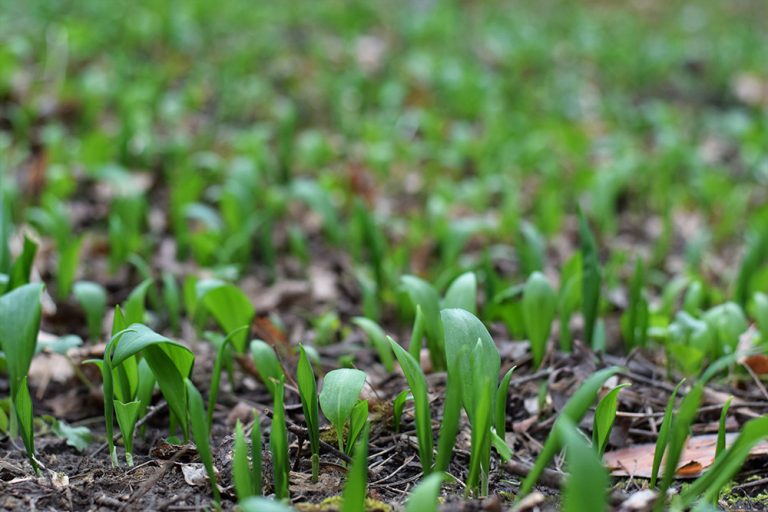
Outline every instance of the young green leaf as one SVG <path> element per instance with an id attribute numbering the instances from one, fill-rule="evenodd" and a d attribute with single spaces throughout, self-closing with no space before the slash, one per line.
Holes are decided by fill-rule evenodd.
<path id="1" fill-rule="evenodd" d="M 602 463 L 601 459 L 589 445 L 584 437 L 577 429 L 574 423 L 567 418 L 562 418 L 557 425 L 558 430 L 556 434 L 560 439 L 561 444 L 566 448 L 566 465 L 569 476 L 565 486 L 563 500 L 563 510 L 570 512 L 597 512 L 607 510 L 607 489 L 610 482 L 608 474 Z"/>
<path id="2" fill-rule="evenodd" d="M 592 443 L 599 456 L 603 455 L 607 446 L 616 415 L 618 402 L 618 395 L 623 388 L 631 385 L 627 383 L 618 385 L 608 392 L 599 402 L 595 412 L 593 427 L 593 436 Z"/>
<path id="3" fill-rule="evenodd" d="M 461 381 L 458 377 L 458 370 L 454 369 L 449 371 L 446 387 L 444 402 L 443 416 L 438 439 L 438 451 L 435 466 L 435 471 L 442 472 L 447 471 L 452 457 L 455 443 L 459 428 L 459 423 L 462 405 L 461 396 Z"/>
<path id="4" fill-rule="evenodd" d="M 326 373 L 322 390 L 319 396 L 319 404 L 325 416 L 335 426 L 340 450 L 344 451 L 344 443 L 343 436 L 344 426 L 358 400 L 366 379 L 366 374 L 360 370 L 343 368 Z"/>
<path id="5" fill-rule="evenodd" d="M 523 293 L 523 308 L 524 318 L 527 334 L 530 341 L 534 367 L 539 368 L 545 354 L 552 323 L 556 314 L 557 302 L 557 296 L 545 276 L 539 272 L 534 272 L 527 281 Z"/>
<path id="6" fill-rule="evenodd" d="M 681 380 L 675 387 L 668 401 L 659 431 L 655 446 L 650 483 L 650 488 L 655 488 L 662 459 L 667 446 L 669 433 L 673 419 L 676 394 L 685 380 Z"/>
<path id="7" fill-rule="evenodd" d="M 411 393 L 410 388 L 406 388 L 397 395 L 393 401 L 393 428 L 396 433 L 399 433 L 402 414 L 405 404 L 408 399 L 413 400 L 413 397 Z"/>
<path id="8" fill-rule="evenodd" d="M 149 288 L 153 285 L 153 281 L 151 279 L 147 279 L 138 285 L 129 295 L 124 304 L 124 310 L 125 318 L 128 324 L 144 322 L 146 296 Z"/>
<path id="9" fill-rule="evenodd" d="M 442 305 L 443 309 L 459 308 L 464 309 L 475 315 L 477 314 L 477 279 L 474 272 L 467 272 L 457 277 L 451 284 L 446 292 Z"/>
<path id="10" fill-rule="evenodd" d="M 176 334 L 180 333 L 181 323 L 181 293 L 176 278 L 168 271 L 162 273 L 162 291 L 163 303 L 168 314 L 168 319 L 172 331 Z"/>
<path id="11" fill-rule="evenodd" d="M 191 425 L 192 433 L 199 456 L 205 468 L 211 486 L 214 502 L 218 508 L 220 501 L 220 495 L 217 482 L 217 478 L 213 463 L 213 457 L 210 442 L 210 434 L 205 419 L 207 415 L 202 397 L 197 389 L 189 379 L 185 377 L 184 381 L 189 404 L 188 415 L 188 420 Z"/>
<path id="12" fill-rule="evenodd" d="M 117 400 L 113 400 L 115 412 L 125 448 L 125 457 L 127 466 L 133 466 L 133 439 L 136 422 L 138 421 L 141 403 L 138 400 L 126 403 Z"/>
<path id="13" fill-rule="evenodd" d="M 423 474 L 428 476 L 432 467 L 433 435 L 431 426 L 432 422 L 428 396 L 426 379 L 419 363 L 394 340 L 388 337 L 388 341 L 400 364 L 414 398 L 416 428 L 419 447 L 419 455 Z"/>
<path id="14" fill-rule="evenodd" d="M 433 366 L 437 371 L 445 369 L 445 355 L 443 327 L 440 315 L 440 299 L 436 290 L 427 282 L 414 276 L 402 276 L 401 281 L 403 287 L 408 294 L 414 307 L 421 306 L 424 322 L 424 329 L 427 339 L 427 345 Z"/>
<path id="15" fill-rule="evenodd" d="M 546 467 L 561 447 L 560 438 L 554 434 L 558 429 L 557 423 L 564 417 L 577 425 L 596 398 L 599 390 L 605 381 L 620 370 L 616 367 L 611 367 L 598 371 L 589 377 L 566 403 L 561 412 L 555 426 L 546 440 L 538 457 L 533 467 L 521 485 L 518 496 L 522 498 L 528 494 Z"/>
<path id="16" fill-rule="evenodd" d="M 275 388 L 272 425 L 270 435 L 270 450 L 272 454 L 273 474 L 273 484 L 275 496 L 280 500 L 289 498 L 289 469 L 288 438 L 287 427 L 285 418 L 284 397 L 284 375 L 280 380 L 276 382 Z"/>
<path id="17" fill-rule="evenodd" d="M 271 346 L 262 340 L 252 340 L 250 344 L 250 350 L 252 358 L 261 378 L 271 395 L 275 395 L 275 383 L 284 377 L 284 372 L 275 352 Z M 232 336 L 233 344 L 239 333 Z"/>
<path id="18" fill-rule="evenodd" d="M 246 330 L 249 326 L 243 326 L 229 333 L 220 343 L 218 347 L 211 378 L 211 382 L 209 390 L 209 395 L 207 413 L 207 422 L 209 430 L 213 427 L 213 415 L 219 392 L 222 370 L 231 355 L 231 345 L 232 337 L 236 335 L 240 332 Z"/>
<path id="19" fill-rule="evenodd" d="M 355 406 L 350 414 L 349 431 L 349 436 L 346 444 L 348 452 L 351 456 L 351 449 L 362 431 L 363 428 L 368 420 L 369 409 L 367 400 L 360 400 Z"/>
<path id="20" fill-rule="evenodd" d="M 425 477 L 421 481 L 411 492 L 406 503 L 406 512 L 437 512 L 438 508 L 438 497 L 442 483 L 447 479 L 446 475 L 441 472 L 435 472 Z"/>
<path id="21" fill-rule="evenodd" d="M 295 512 L 296 509 L 281 502 L 266 498 L 260 497 L 250 497 L 238 503 L 238 509 L 242 512 Z"/>
<path id="22" fill-rule="evenodd" d="M 730 396 L 723 406 L 720 417 L 719 424 L 717 442 L 715 456 L 716 460 L 725 450 L 726 446 L 726 423 L 728 411 L 734 396 Z"/>
<path id="23" fill-rule="evenodd" d="M 251 460 L 252 476 L 251 480 L 253 484 L 253 494 L 259 496 L 263 494 L 262 471 L 262 445 L 261 434 L 260 415 L 254 408 L 253 415 L 254 417 L 251 432 Z"/>
<path id="24" fill-rule="evenodd" d="M 602 280 L 598 257 L 597 245 L 586 218 L 583 212 L 579 211 L 579 222 L 580 248 L 582 255 L 582 309 L 584 320 L 584 327 L 585 341 L 590 347 L 593 343 L 593 338 L 599 309 L 601 284 Z"/>
<path id="25" fill-rule="evenodd" d="M 63 300 L 67 298 L 72 290 L 72 286 L 77 272 L 81 247 L 85 237 L 81 237 L 76 238 L 64 246 L 58 246 L 59 255 L 58 272 L 56 277 L 57 287 L 57 296 Z"/>
<path id="26" fill-rule="evenodd" d="M 37 250 L 37 243 L 25 234 L 21 255 L 17 258 L 12 267 L 10 273 L 9 291 L 29 283 L 30 275 Z"/>
<path id="27" fill-rule="evenodd" d="M 511 377 L 516 367 L 512 366 L 505 374 L 502 379 L 496 392 L 495 405 L 495 415 L 494 424 L 496 432 L 501 439 L 504 439 L 506 430 L 506 409 Z"/>
<path id="28" fill-rule="evenodd" d="M 318 400 L 315 375 L 311 364 L 303 346 L 299 345 L 300 354 L 297 369 L 297 382 L 299 390 L 305 422 L 307 426 L 308 434 L 312 456 L 312 481 L 316 482 L 319 475 L 319 423 Z"/>
<path id="29" fill-rule="evenodd" d="M 220 284 L 206 291 L 202 297 L 202 301 L 207 309 L 213 316 L 219 324 L 224 332 L 228 333 L 244 325 L 250 326 L 255 314 L 255 309 L 246 295 L 236 286 L 229 284 Z M 246 348 L 248 332 L 244 331 L 237 334 L 233 339 L 232 343 L 238 353 L 244 352 Z"/>
<path id="30" fill-rule="evenodd" d="M 379 324 L 367 318 L 361 317 L 356 317 L 351 320 L 362 329 L 367 335 L 369 340 L 376 350 L 382 363 L 386 369 L 390 373 L 394 371 L 394 362 L 391 351 L 387 342 L 385 333 Z"/>
<path id="31" fill-rule="evenodd" d="M 253 486 L 251 470 L 248 459 L 248 448 L 240 419 L 238 419 L 235 426 L 232 466 L 232 477 L 238 501 L 242 501 L 253 494 Z"/>
<path id="32" fill-rule="evenodd" d="M 412 357 L 417 360 L 421 360 L 421 342 L 424 335 L 425 323 L 424 317 L 421 306 L 417 304 L 415 310 L 414 325 L 408 350 Z"/>
<path id="33" fill-rule="evenodd" d="M 341 512 L 358 512 L 366 509 L 365 504 L 366 493 L 368 478 L 368 446 L 369 424 L 366 422 L 359 440 L 355 445 L 353 459 L 348 474 L 343 493 L 343 500 L 341 508 Z"/>
<path id="34" fill-rule="evenodd" d="M 107 301 L 107 296 L 105 288 L 98 283 L 86 281 L 80 281 L 74 284 L 73 291 L 74 295 L 85 311 L 90 341 L 96 341 L 101 337 L 102 323 L 106 309 Z"/>

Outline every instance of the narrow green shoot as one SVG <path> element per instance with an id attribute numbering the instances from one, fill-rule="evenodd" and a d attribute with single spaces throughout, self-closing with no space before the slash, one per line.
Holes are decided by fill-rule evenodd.
<path id="1" fill-rule="evenodd" d="M 410 388 L 406 388 L 397 395 L 393 401 L 393 428 L 396 433 L 399 433 L 402 414 L 405 404 L 409 399 L 413 400 L 413 397 L 411 393 Z"/>
<path id="2" fill-rule="evenodd" d="M 620 370 L 616 367 L 611 367 L 599 371 L 587 378 L 582 385 L 567 402 L 556 421 L 552 431 L 546 440 L 540 453 L 532 469 L 521 485 L 518 496 L 522 498 L 530 492 L 548 464 L 561 448 L 560 438 L 555 433 L 559 428 L 557 424 L 565 418 L 575 424 L 579 422 L 597 397 L 598 392 L 605 381 Z"/>
<path id="3" fill-rule="evenodd" d="M 388 341 L 398 360 L 414 397 L 416 430 L 419 447 L 419 455 L 423 474 L 427 475 L 431 472 L 433 451 L 433 435 L 431 425 L 432 421 L 428 396 L 426 379 L 418 362 L 404 349 L 392 339 L 388 337 Z"/>
<path id="4" fill-rule="evenodd" d="M 211 382 L 209 390 L 209 394 L 207 412 L 207 423 L 209 430 L 212 428 L 214 410 L 218 399 L 218 395 L 220 388 L 221 377 L 223 366 L 229 358 L 228 352 L 230 349 L 232 338 L 242 331 L 248 329 L 248 325 L 232 330 L 221 342 L 218 347 L 211 378 Z"/>
<path id="5" fill-rule="evenodd" d="M 600 299 L 602 277 L 599 264 L 597 245 L 593 234 L 586 218 L 580 209 L 579 218 L 580 248 L 582 255 L 582 309 L 584 320 L 584 338 L 587 345 L 592 346 L 594 342 L 594 335 L 598 314 Z"/>
<path id="6" fill-rule="evenodd" d="M 394 371 L 394 362 L 391 351 L 386 339 L 386 335 L 384 331 L 378 323 L 365 317 L 356 317 L 351 320 L 362 329 L 366 334 L 371 344 L 376 350 L 380 360 L 386 369 L 390 373 Z"/>
<path id="7" fill-rule="evenodd" d="M 615 387 L 606 394 L 599 402 L 595 412 L 593 427 L 592 443 L 598 455 L 602 456 L 605 452 L 616 416 L 618 404 L 618 395 L 623 388 L 630 386 L 630 384 L 626 383 Z"/>
<path id="8" fill-rule="evenodd" d="M 317 482 L 319 474 L 319 455 L 320 449 L 318 399 L 316 381 L 315 375 L 311 364 L 302 345 L 299 348 L 300 354 L 297 369 L 297 382 L 301 400 L 303 412 L 310 442 L 312 470 L 312 481 Z"/>
<path id="9" fill-rule="evenodd" d="M 262 467 L 262 440 L 261 433 L 260 414 L 254 408 L 253 415 L 254 417 L 251 432 L 251 450 L 252 472 L 253 494 L 259 496 L 263 494 Z"/>
<path id="10" fill-rule="evenodd" d="M 270 394 L 274 397 L 276 390 L 276 384 L 280 379 L 284 379 L 284 371 L 273 348 L 268 344 L 261 340 L 252 340 L 250 344 L 250 352 L 255 365 L 261 379 L 267 388 Z M 237 336 L 233 337 L 233 343 Z"/>
<path id="11" fill-rule="evenodd" d="M 727 415 L 733 398 L 734 397 L 730 396 L 723 406 L 720 417 L 719 422 L 718 435 L 715 456 L 716 460 L 725 450 L 726 446 L 726 429 Z"/>
<path id="12" fill-rule="evenodd" d="M 278 381 L 276 381 L 274 386 L 275 392 L 274 396 L 272 425 L 270 435 L 270 450 L 272 455 L 273 475 L 273 489 L 276 497 L 280 500 L 289 498 L 289 474 L 290 466 L 289 462 L 287 426 L 285 417 L 284 398 L 284 376 Z"/>
<path id="13" fill-rule="evenodd" d="M 557 424 L 558 431 L 556 433 L 566 450 L 566 465 L 569 476 L 566 483 L 563 495 L 563 510 L 567 512 L 598 512 L 607 510 L 607 489 L 610 482 L 609 475 L 602 463 L 601 458 L 589 444 L 585 438 L 570 419 L 563 417 Z"/>
<path id="14" fill-rule="evenodd" d="M 191 426 L 192 433 L 199 456 L 205 468 L 212 490 L 214 505 L 217 510 L 220 506 L 220 495 L 217 482 L 217 477 L 213 462 L 213 457 L 210 442 L 210 432 L 205 420 L 206 414 L 204 403 L 201 394 L 189 379 L 185 377 L 184 381 L 188 398 L 189 409 L 188 410 L 188 420 Z"/>
<path id="15" fill-rule="evenodd" d="M 343 501 L 341 507 L 341 512 L 358 512 L 366 509 L 365 504 L 366 494 L 368 479 L 368 449 L 369 425 L 366 421 L 359 440 L 355 445 L 353 459 L 349 468 L 347 480 L 343 493 Z"/>
<path id="16" fill-rule="evenodd" d="M 458 377 L 458 370 L 454 369 L 449 371 L 444 399 L 443 413 L 438 440 L 438 449 L 435 467 L 435 471 L 444 472 L 448 470 L 459 428 L 459 423 L 462 405 L 461 396 L 462 396 L 461 381 Z"/>
<path id="17" fill-rule="evenodd" d="M 248 448 L 240 419 L 238 419 L 235 426 L 232 466 L 232 477 L 238 501 L 242 501 L 248 497 L 254 495 L 254 484 L 248 458 Z"/>
<path id="18" fill-rule="evenodd" d="M 506 427 L 506 410 L 511 377 L 516 367 L 512 366 L 504 375 L 497 389 L 495 401 L 495 421 L 494 419 L 495 430 L 497 434 L 501 439 L 505 439 Z"/>
<path id="19" fill-rule="evenodd" d="M 411 336 L 411 338 L 408 350 L 412 357 L 418 361 L 421 359 L 421 342 L 424 335 L 424 327 L 425 321 L 421 306 L 417 304 L 415 309 L 416 309 L 414 320 L 414 324 Z"/>
<path id="20" fill-rule="evenodd" d="M 219 283 L 204 292 L 201 299 L 206 308 L 214 317 L 224 332 L 228 333 L 244 325 L 250 326 L 255 314 L 255 309 L 243 291 L 231 284 Z M 233 339 L 232 343 L 238 353 L 243 353 L 247 347 L 247 331 L 240 331 Z"/>
<path id="21" fill-rule="evenodd" d="M 667 446 L 669 434 L 673 418 L 676 396 L 684 380 L 681 380 L 675 387 L 667 403 L 657 439 L 655 447 L 650 483 L 650 488 L 655 488 L 663 456 Z"/>
<path id="22" fill-rule="evenodd" d="M 436 371 L 444 370 L 446 366 L 443 328 L 440 317 L 440 299 L 436 290 L 427 282 L 414 276 L 402 276 L 401 281 L 403 287 L 408 294 L 414 307 L 421 306 L 424 322 L 424 331 L 427 341 L 427 346 L 433 366 Z"/>

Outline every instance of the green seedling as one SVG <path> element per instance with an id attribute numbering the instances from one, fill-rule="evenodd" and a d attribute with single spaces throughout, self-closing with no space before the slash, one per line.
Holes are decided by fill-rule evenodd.
<path id="1" fill-rule="evenodd" d="M 400 429 L 401 419 L 403 410 L 405 405 L 408 400 L 413 400 L 413 397 L 411 393 L 409 388 L 406 388 L 397 395 L 393 401 L 393 428 L 396 433 L 399 433 Z"/>
<path id="2" fill-rule="evenodd" d="M 101 338 L 102 323 L 106 309 L 107 301 L 107 296 L 105 288 L 98 283 L 86 281 L 80 281 L 74 284 L 73 291 L 74 295 L 85 311 L 89 335 L 92 342 Z"/>
<path id="3" fill-rule="evenodd" d="M 435 472 L 425 477 L 421 481 L 411 492 L 406 503 L 405 512 L 437 512 L 438 508 L 438 497 L 442 483 L 447 479 L 446 474 L 439 472 Z"/>
<path id="4" fill-rule="evenodd" d="M 490 467 L 491 428 L 494 424 L 495 408 L 494 403 L 500 366 L 500 358 L 497 349 L 486 328 L 479 319 L 464 309 L 446 309 L 441 312 L 441 317 L 445 334 L 446 357 L 449 370 L 448 378 L 460 380 L 462 403 L 472 427 L 472 457 L 470 461 L 470 476 L 467 483 L 467 491 L 476 491 L 478 480 L 482 483 L 483 491 L 487 491 L 488 472 Z"/>
<path id="5" fill-rule="evenodd" d="M 421 306 L 417 304 L 415 309 L 414 326 L 413 326 L 411 338 L 408 351 L 414 359 L 421 361 L 421 341 L 424 335 L 425 321 Z"/>
<path id="6" fill-rule="evenodd" d="M 404 349 L 391 338 L 387 339 L 399 362 L 411 390 L 414 400 L 416 429 L 419 448 L 419 455 L 423 474 L 428 475 L 432 468 L 433 444 L 432 422 L 425 376 L 418 362 Z"/>
<path id="7" fill-rule="evenodd" d="M 496 392 L 495 405 L 495 417 L 494 424 L 496 433 L 501 439 L 505 439 L 506 427 L 506 410 L 509 393 L 509 389 L 511 377 L 516 367 L 512 366 L 505 374 L 502 379 Z"/>
<path id="8" fill-rule="evenodd" d="M 671 486 L 674 480 L 679 462 L 686 442 L 690 434 L 691 425 L 696 418 L 703 393 L 703 383 L 699 381 L 683 398 L 677 412 L 673 417 L 669 430 L 666 454 L 664 458 L 664 467 L 663 476 L 659 488 L 660 496 L 666 496 L 667 491 Z M 656 502 L 655 511 L 663 510 L 665 500 L 661 499 Z"/>
<path id="9" fill-rule="evenodd" d="M 464 309 L 475 315 L 477 314 L 477 279 L 474 272 L 467 272 L 457 277 L 451 284 L 445 293 L 445 297 L 442 303 L 442 307 L 446 309 L 457 308 Z"/>
<path id="10" fill-rule="evenodd" d="M 296 509 L 281 502 L 266 498 L 258 497 L 250 497 L 238 503 L 238 510 L 245 512 L 295 512 Z"/>
<path id="11" fill-rule="evenodd" d="M 255 495 L 263 495 L 262 468 L 262 444 L 260 418 L 258 411 L 254 410 L 253 415 L 254 417 L 251 432 L 251 454 L 253 491 Z"/>
<path id="12" fill-rule="evenodd" d="M 522 498 L 530 492 L 547 465 L 561 448 L 561 442 L 558 436 L 554 434 L 559 428 L 558 423 L 564 418 L 577 425 L 596 398 L 599 390 L 605 381 L 620 370 L 616 366 L 598 371 L 588 378 L 567 402 L 563 408 L 550 434 L 546 440 L 538 457 L 533 467 L 521 485 L 518 497 Z"/>
<path id="13" fill-rule="evenodd" d="M 188 421 L 191 426 L 192 434 L 198 454 L 205 468 L 212 490 L 214 505 L 216 509 L 220 509 L 220 495 L 217 482 L 217 475 L 214 467 L 210 441 L 210 432 L 205 419 L 207 415 L 201 394 L 189 379 L 185 377 L 184 381 L 188 400 Z"/>
<path id="14" fill-rule="evenodd" d="M 76 237 L 62 246 L 58 247 L 59 251 L 58 272 L 56 277 L 57 291 L 57 296 L 61 299 L 68 297 L 72 290 L 80 260 L 80 251 L 85 237 Z"/>
<path id="15" fill-rule="evenodd" d="M 219 282 L 218 284 L 211 283 L 210 287 L 206 287 L 202 293 L 198 295 L 206 308 L 216 320 L 224 332 L 228 333 L 244 325 L 250 326 L 255 314 L 255 309 L 246 295 L 236 286 Z M 232 343 L 237 353 L 243 353 L 247 347 L 248 331 L 241 331 L 233 338 Z"/>
<path id="16" fill-rule="evenodd" d="M 362 317 L 356 317 L 351 320 L 366 333 L 371 344 L 376 350 L 382 363 L 386 369 L 390 373 L 394 371 L 394 362 L 390 348 L 386 338 L 386 334 L 379 324 L 372 320 Z"/>
<path id="17" fill-rule="evenodd" d="M 29 283 L 30 276 L 34 262 L 35 256 L 37 252 L 37 243 L 25 234 L 23 243 L 22 252 L 15 261 L 10 271 L 10 283 L 6 292 Z"/>
<path id="18" fill-rule="evenodd" d="M 645 283 L 645 268 L 642 260 L 638 258 L 635 263 L 635 268 L 630 285 L 629 296 L 629 303 L 627 309 L 621 318 L 621 326 L 622 334 L 625 344 L 628 349 L 645 346 L 647 338 L 647 333 L 649 321 L 649 306 L 644 294 L 643 288 Z"/>
<path id="19" fill-rule="evenodd" d="M 366 421 L 363 427 L 360 439 L 354 447 L 354 452 L 353 459 L 348 474 L 343 493 L 343 502 L 341 508 L 341 512 L 358 512 L 366 509 L 365 504 L 366 494 L 368 479 L 368 451 L 369 423 Z"/>
<path id="20" fill-rule="evenodd" d="M 258 443 L 252 445 L 251 453 L 259 452 L 259 458 L 253 458 L 252 463 L 249 463 L 248 455 L 249 451 L 242 425 L 238 419 L 235 428 L 232 465 L 232 477 L 238 501 L 242 501 L 251 496 L 261 495 L 260 436 L 258 433 L 257 438 Z M 254 430 L 259 431 L 258 416 L 254 411 L 255 416 L 253 426 Z"/>
<path id="21" fill-rule="evenodd" d="M 50 424 L 52 432 L 60 438 L 65 440 L 68 446 L 75 448 L 79 452 L 84 452 L 90 443 L 94 441 L 94 436 L 88 427 L 82 426 L 74 426 L 50 416 L 44 416 L 43 419 Z"/>
<path id="22" fill-rule="evenodd" d="M 579 210 L 579 222 L 580 248 L 582 255 L 582 311 L 584 319 L 584 332 L 585 342 L 592 347 L 594 341 L 594 335 L 599 309 L 602 277 L 599 263 L 597 245 L 584 213 Z"/>
<path id="23" fill-rule="evenodd" d="M 526 330 L 531 346 L 534 368 L 539 368 L 545 355 L 552 323 L 555 317 L 557 305 L 557 296 L 545 276 L 539 272 L 534 272 L 527 281 L 523 293 L 523 311 Z"/>
<path id="24" fill-rule="evenodd" d="M 276 497 L 280 500 L 289 498 L 289 472 L 290 468 L 288 448 L 288 437 L 284 403 L 284 376 L 281 379 L 275 382 L 272 425 L 270 435 L 270 450 L 272 455 L 273 475 L 273 489 Z"/>
<path id="25" fill-rule="evenodd" d="M 41 284 L 27 284 L 16 288 L 0 297 L 0 347 L 3 352 L 10 391 L 11 407 L 10 417 L 11 433 L 15 435 L 17 427 L 26 450 L 27 457 L 35 472 L 39 473 L 38 465 L 35 459 L 32 404 L 27 382 L 27 376 L 36 347 L 37 339 L 41 316 L 40 300 L 43 288 Z"/>
<path id="26" fill-rule="evenodd" d="M 605 452 L 616 416 L 618 404 L 618 395 L 623 388 L 630 386 L 630 384 L 620 384 L 608 392 L 599 402 L 595 412 L 593 427 L 592 443 L 599 456 L 602 456 Z"/>
<path id="27" fill-rule="evenodd" d="M 675 387 L 668 401 L 659 431 L 655 446 L 650 483 L 650 488 L 655 488 L 663 456 L 667 446 L 673 417 L 676 396 L 684 380 L 681 380 Z"/>
<path id="28" fill-rule="evenodd" d="M 272 347 L 262 340 L 252 340 L 250 344 L 250 352 L 255 365 L 260 377 L 270 393 L 274 397 L 276 392 L 275 383 L 284 378 L 284 371 Z M 233 344 L 238 334 L 232 338 Z"/>
<path id="29" fill-rule="evenodd" d="M 715 336 L 715 344 L 714 351 L 711 355 L 712 359 L 736 352 L 740 336 L 747 330 L 748 324 L 742 309 L 739 305 L 733 302 L 726 302 L 726 303 L 715 306 L 703 314 L 702 318 L 707 324 L 712 332 Z"/>
<path id="30" fill-rule="evenodd" d="M 143 323 L 146 310 L 146 299 L 148 290 L 153 284 L 153 279 L 146 279 L 133 289 L 127 298 L 124 304 L 123 311 L 125 315 L 126 322 L 129 324 L 138 323 Z"/>
<path id="31" fill-rule="evenodd" d="M 427 282 L 414 276 L 403 276 L 401 280 L 402 286 L 408 295 L 414 308 L 419 306 L 423 315 L 424 327 L 428 348 L 433 367 L 437 371 L 444 370 L 446 366 L 445 359 L 445 345 L 443 328 L 440 317 L 440 298 L 436 290 Z"/>
<path id="32" fill-rule="evenodd" d="M 319 475 L 319 456 L 320 446 L 318 400 L 316 380 L 313 368 L 305 351 L 304 347 L 300 345 L 299 348 L 300 354 L 297 369 L 297 382 L 301 400 L 304 417 L 307 428 L 311 451 L 312 473 L 312 481 L 316 482 Z"/>
<path id="33" fill-rule="evenodd" d="M 176 278 L 169 272 L 163 272 L 162 277 L 162 301 L 168 316 L 168 321 L 173 332 L 179 334 L 181 327 L 181 293 Z"/>
<path id="34" fill-rule="evenodd" d="M 581 300 L 581 276 L 580 272 L 564 280 L 559 292 L 558 302 L 559 322 L 559 339 L 560 347 L 563 352 L 570 352 L 572 349 L 572 335 L 570 327 L 571 317 L 578 307 Z"/>
<path id="35" fill-rule="evenodd" d="M 336 431 L 340 451 L 344 451 L 344 428 L 358 401 L 367 376 L 364 372 L 355 369 L 343 368 L 326 373 L 322 390 L 319 396 L 319 404 L 325 416 L 333 425 Z"/>
<path id="36" fill-rule="evenodd" d="M 565 485 L 563 496 L 563 510 L 569 512 L 597 512 L 607 510 L 607 489 L 610 482 L 609 475 L 602 462 L 600 456 L 588 442 L 570 419 L 564 417 L 558 421 L 556 435 L 560 438 L 560 443 L 566 450 L 566 466 L 569 476 Z"/>
<path id="37" fill-rule="evenodd" d="M 528 275 L 534 272 L 543 270 L 544 266 L 546 247 L 545 240 L 533 224 L 527 221 L 521 221 L 515 246 L 522 273 Z"/>
<path id="38" fill-rule="evenodd" d="M 117 465 L 117 458 L 113 438 L 113 425 L 114 403 L 116 399 L 125 404 L 135 401 L 135 394 L 139 384 L 139 367 L 136 356 L 140 354 L 146 359 L 169 406 L 172 416 L 180 425 L 185 438 L 188 438 L 187 405 L 187 396 L 184 379 L 190 375 L 194 361 L 194 356 L 188 348 L 163 336 L 140 324 L 134 324 L 115 333 L 107 344 L 103 360 L 90 360 L 86 362 L 97 364 L 101 370 L 104 386 L 104 413 L 108 446 L 113 465 Z M 116 310 L 115 330 L 123 324 L 121 312 Z M 125 415 L 124 420 L 130 418 Z"/>
<path id="39" fill-rule="evenodd" d="M 700 313 L 704 300 L 704 287 L 701 281 L 696 280 L 691 282 L 685 294 L 682 307 L 684 311 L 691 315 L 697 315 Z"/>
<path id="40" fill-rule="evenodd" d="M 768 436 L 768 417 L 761 417 L 749 421 L 743 425 L 741 432 L 732 445 L 720 456 L 716 458 L 712 466 L 699 478 L 681 492 L 680 498 L 684 507 L 690 507 L 695 501 L 710 502 L 718 496 L 726 485 L 740 469 L 754 446 Z"/>
<path id="41" fill-rule="evenodd" d="M 718 435 L 715 456 L 715 460 L 725 451 L 726 445 L 726 429 L 727 415 L 733 398 L 731 395 L 728 399 L 723 406 L 720 417 L 719 422 Z"/>

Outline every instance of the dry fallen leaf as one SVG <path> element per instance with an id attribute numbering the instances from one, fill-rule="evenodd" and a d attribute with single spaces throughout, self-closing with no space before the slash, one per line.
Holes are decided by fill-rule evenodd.
<path id="1" fill-rule="evenodd" d="M 629 476 L 643 478 L 651 478 L 653 458 L 655 449 L 655 443 L 647 443 L 609 452 L 604 455 L 604 462 L 614 476 Z M 706 468 L 712 465 L 715 457 L 717 435 L 712 434 L 692 437 L 688 441 L 680 459 L 684 463 L 676 470 L 676 477 L 683 479 L 699 477 Z M 749 454 L 754 457 L 768 455 L 768 442 L 763 442 L 756 445 Z M 726 436 L 726 446 L 731 446 L 738 434 L 729 432 Z M 660 471 L 663 472 L 663 463 Z"/>
<path id="2" fill-rule="evenodd" d="M 208 481 L 206 471 L 204 465 L 201 463 L 185 463 L 180 465 L 183 476 L 186 483 L 191 486 L 206 486 Z M 214 470 L 218 475 L 218 471 L 214 467 Z"/>
<path id="3" fill-rule="evenodd" d="M 746 365 L 757 375 L 763 375 L 768 374 L 768 355 L 761 354 L 757 354 L 746 357 L 743 362 Z"/>

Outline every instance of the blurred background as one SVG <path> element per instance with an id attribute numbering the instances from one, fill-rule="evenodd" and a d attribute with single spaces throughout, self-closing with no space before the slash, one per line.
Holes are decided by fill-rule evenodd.
<path id="1" fill-rule="evenodd" d="M 422 275 L 442 288 L 463 270 L 485 268 L 485 294 L 494 294 L 493 279 L 520 280 L 538 268 L 555 278 L 577 247 L 576 212 L 581 205 L 598 238 L 609 287 L 618 288 L 638 255 L 648 262 L 650 286 L 661 289 L 672 274 L 708 283 L 711 304 L 730 296 L 744 244 L 768 223 L 768 31 L 768 4 L 761 1 L 440 1 L 203 1 L 1 0 L 0 5 L 0 163 L 5 232 L 20 232 L 23 224 L 45 239 L 43 277 L 64 298 L 75 278 L 105 281 L 117 301 L 143 276 L 159 270 L 179 277 L 202 269 L 231 280 L 254 279 L 262 286 L 313 272 L 313 262 L 325 261 L 353 302 L 361 298 L 365 313 L 378 318 L 404 272 Z M 69 261 L 87 261 L 63 277 L 58 268 Z M 754 279 L 754 289 L 768 282 L 765 270 Z"/>

